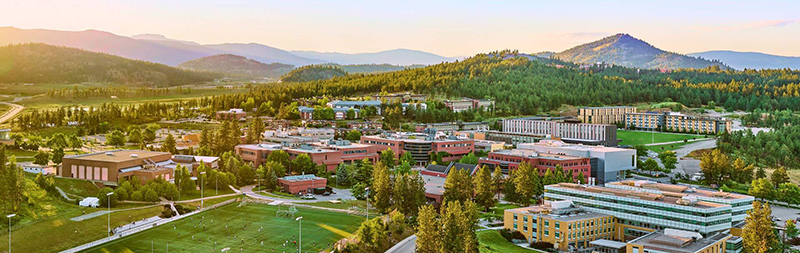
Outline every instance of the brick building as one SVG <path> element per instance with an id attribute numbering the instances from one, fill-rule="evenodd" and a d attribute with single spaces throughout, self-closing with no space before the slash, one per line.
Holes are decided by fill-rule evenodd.
<path id="1" fill-rule="evenodd" d="M 128 178 L 135 176 L 144 182 L 151 179 L 158 177 L 168 180 L 172 178 L 173 170 L 163 166 L 171 162 L 172 154 L 165 152 L 159 152 L 140 150 L 111 150 L 113 151 L 100 152 L 78 155 L 67 156 L 63 158 L 62 165 L 57 174 L 62 177 L 82 179 L 104 182 L 105 183 L 115 183 L 121 178 Z"/>
<path id="2" fill-rule="evenodd" d="M 416 162 L 416 165 L 427 165 L 433 154 L 441 155 L 442 162 L 446 162 L 458 160 L 464 155 L 468 154 L 474 151 L 474 141 L 470 139 L 459 139 L 452 136 L 446 136 L 434 137 L 434 133 L 423 134 L 415 133 L 398 133 L 390 135 L 386 134 L 361 137 L 361 143 L 366 144 L 375 145 L 382 151 L 391 148 L 394 152 L 397 159 L 406 152 L 410 153 Z"/>
<path id="3" fill-rule="evenodd" d="M 227 111 L 220 111 L 216 112 L 216 119 L 221 120 L 241 120 L 241 119 L 246 117 L 246 113 L 243 109 L 233 108 L 234 109 L 230 109 Z"/>
<path id="4" fill-rule="evenodd" d="M 312 193 L 314 189 L 326 189 L 327 180 L 326 178 L 318 177 L 313 174 L 308 174 L 306 175 L 300 175 L 283 177 L 278 179 L 278 184 L 283 190 L 292 194 L 301 194 Z"/>
<path id="5" fill-rule="evenodd" d="M 504 173 L 508 174 L 509 170 L 517 169 L 521 163 L 526 163 L 538 169 L 540 177 L 544 175 L 549 168 L 555 173 L 556 166 L 560 165 L 563 169 L 565 175 L 572 175 L 573 181 L 577 181 L 580 174 L 583 174 L 585 180 L 592 176 L 591 172 L 592 166 L 592 159 L 587 157 L 574 156 L 559 154 L 553 154 L 541 153 L 531 150 L 516 149 L 512 150 L 501 150 L 489 153 L 487 157 L 479 159 L 479 165 L 493 169 L 499 166 Z"/>

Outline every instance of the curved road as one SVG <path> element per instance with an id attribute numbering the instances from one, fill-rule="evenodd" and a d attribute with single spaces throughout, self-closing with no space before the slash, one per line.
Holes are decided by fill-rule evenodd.
<path id="1" fill-rule="evenodd" d="M 12 118 L 22 111 L 25 107 L 24 107 L 20 105 L 7 102 L 0 102 L 0 104 L 4 104 L 12 107 L 11 108 L 11 109 L 6 112 L 1 116 L 0 117 L 0 123 L 4 123 Z"/>

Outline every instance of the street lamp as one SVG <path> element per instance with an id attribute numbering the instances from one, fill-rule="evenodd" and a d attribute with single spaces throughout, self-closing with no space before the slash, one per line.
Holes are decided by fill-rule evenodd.
<path id="1" fill-rule="evenodd" d="M 205 171 L 200 173 L 201 177 L 201 211 L 204 207 L 204 193 L 203 176 L 201 176 L 206 174 L 206 172 Z"/>
<path id="2" fill-rule="evenodd" d="M 301 216 L 297 218 L 296 217 L 296 221 L 299 221 L 299 234 L 298 241 L 299 239 L 298 248 L 298 252 L 302 253 L 302 221 L 303 217 Z"/>
<path id="3" fill-rule="evenodd" d="M 9 249 L 8 252 L 11 253 L 11 218 L 15 217 L 17 215 L 15 214 L 8 214 L 7 217 L 9 221 L 9 237 L 8 244 Z"/>
<path id="4" fill-rule="evenodd" d="M 107 226 L 108 224 L 108 230 L 107 233 L 109 238 L 110 236 L 110 230 L 111 232 L 110 225 L 110 198 L 114 193 L 115 192 L 110 192 L 105 195 L 107 195 L 108 213 L 107 212 L 108 221 Z"/>

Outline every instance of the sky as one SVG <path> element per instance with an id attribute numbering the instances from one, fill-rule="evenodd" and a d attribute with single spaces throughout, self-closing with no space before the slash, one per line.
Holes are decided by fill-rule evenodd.
<path id="1" fill-rule="evenodd" d="M 141 34 L 160 34 L 173 39 L 193 41 L 203 44 L 255 42 L 287 50 L 305 50 L 352 53 L 372 52 L 400 48 L 421 50 L 449 57 L 470 55 L 505 49 L 516 49 L 522 52 L 560 51 L 616 33 L 627 33 L 664 50 L 681 53 L 717 50 L 749 51 L 800 57 L 800 1 L 789 0 L 729 1 L 640 0 L 636 1 L 469 1 L 409 0 L 399 1 L 363 0 L 317 1 L 295 0 L 278 1 L 262 0 L 22 0 L 0 0 L 0 26 L 11 26 L 26 29 L 46 29 L 76 31 L 94 29 L 125 36 Z"/>

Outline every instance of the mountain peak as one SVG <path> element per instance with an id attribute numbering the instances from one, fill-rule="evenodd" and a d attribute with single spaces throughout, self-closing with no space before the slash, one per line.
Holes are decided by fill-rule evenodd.
<path id="1" fill-rule="evenodd" d="M 719 62 L 715 62 L 665 51 L 657 48 L 642 40 L 634 37 L 626 33 L 619 33 L 596 41 L 580 45 L 559 53 L 555 54 L 555 57 L 564 60 L 579 63 L 596 63 L 600 62 L 638 68 L 665 68 L 669 69 L 688 68 L 704 68 L 710 66 L 725 66 Z"/>

